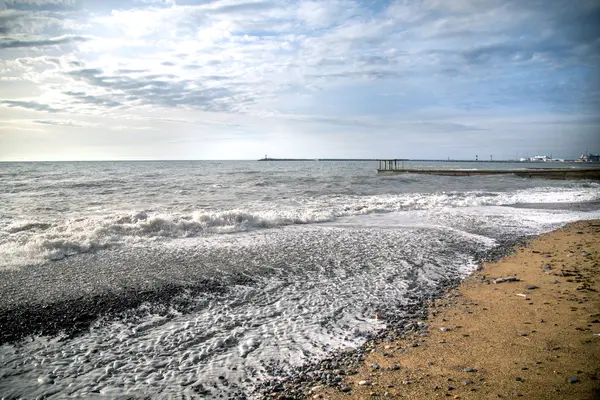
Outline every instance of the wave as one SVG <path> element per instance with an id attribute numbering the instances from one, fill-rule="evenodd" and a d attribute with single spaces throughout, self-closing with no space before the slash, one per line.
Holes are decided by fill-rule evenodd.
<path id="1" fill-rule="evenodd" d="M 182 238 L 216 234 L 223 234 L 294 225 L 330 222 L 343 217 L 399 211 L 506 205 L 525 203 L 554 203 L 595 201 L 600 200 L 600 192 L 597 187 L 580 188 L 544 188 L 528 189 L 509 193 L 476 191 L 367 196 L 334 195 L 291 200 L 287 203 L 279 202 L 263 202 L 244 209 L 199 211 L 162 214 L 142 211 L 128 214 L 82 217 L 59 222 L 27 221 L 10 225 L 0 232 L 0 267 L 8 268 L 60 259 L 77 254 L 169 238 Z"/>

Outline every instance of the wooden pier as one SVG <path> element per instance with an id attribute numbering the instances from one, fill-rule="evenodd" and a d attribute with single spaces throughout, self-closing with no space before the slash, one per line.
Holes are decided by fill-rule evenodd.
<path id="1" fill-rule="evenodd" d="M 570 179 L 583 179 L 600 180 L 600 168 L 579 167 L 571 168 L 535 168 L 513 169 L 408 169 L 404 168 L 404 162 L 409 160 L 403 159 L 378 160 L 379 166 L 378 173 L 399 173 L 450 176 L 471 176 L 494 175 L 506 175 L 510 174 L 522 177 L 531 178 L 554 179 L 559 179 L 563 180 Z"/>

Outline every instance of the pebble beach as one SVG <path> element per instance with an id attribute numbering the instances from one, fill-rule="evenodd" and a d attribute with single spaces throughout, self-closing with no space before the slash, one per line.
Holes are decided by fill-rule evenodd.
<path id="1" fill-rule="evenodd" d="M 495 369 L 485 363 L 451 361 L 448 342 L 455 335 L 482 344 L 466 322 L 449 315 L 436 327 L 431 306 L 441 300 L 467 304 L 463 286 L 476 282 L 490 289 L 478 305 L 514 287 L 501 304 L 515 302 L 528 310 L 549 307 L 537 298 L 547 287 L 521 270 L 489 272 L 491 262 L 506 260 L 536 238 L 574 222 L 600 219 L 600 186 L 597 182 L 528 180 L 514 176 L 492 177 L 379 176 L 368 162 L 313 163 L 191 162 L 50 163 L 11 164 L 1 180 L 0 254 L 0 398 L 54 398 L 77 397 L 268 399 L 345 396 L 394 396 L 416 385 L 419 374 L 430 374 L 421 398 L 439 395 L 460 396 L 463 389 L 486 393 L 478 380 Z M 440 346 L 412 368 L 403 357 L 433 346 L 424 340 L 435 334 L 446 335 L 433 343 Z M 544 274 L 560 273 L 559 256 L 546 254 L 531 267 Z M 590 261 L 597 257 L 593 245 L 565 256 L 565 264 L 580 257 Z M 560 289 L 579 277 L 544 275 Z M 444 378 L 432 379 L 435 368 L 456 368 L 468 377 L 443 372 Z M 574 293 L 593 299 L 590 280 Z M 576 385 L 587 381 L 588 366 L 579 366 Z M 531 378 L 524 374 L 512 376 L 521 387 L 525 388 Z M 519 329 L 523 343 L 536 338 L 534 333 Z M 514 320 L 497 310 L 488 314 L 494 318 Z M 577 240 L 587 240 L 588 233 L 574 234 Z M 525 257 L 519 267 L 535 262 Z M 487 313 L 472 305 L 468 311 Z M 492 395 L 512 393 L 500 389 Z M 469 379 L 474 385 L 458 386 Z M 526 321 L 536 323 L 536 314 Z"/>
<path id="2" fill-rule="evenodd" d="M 364 358 L 347 373 L 338 371 L 342 379 L 333 387 L 326 388 L 316 384 L 303 395 L 307 398 L 326 399 L 345 399 L 400 398 L 417 399 L 440 398 L 470 399 L 513 398 L 544 399 L 597 399 L 600 395 L 600 276 L 600 220 L 577 222 L 530 240 L 525 247 L 516 248 L 512 254 L 494 262 L 485 262 L 479 270 L 439 299 L 430 301 L 425 315 L 417 322 L 414 330 L 398 339 L 380 338 L 366 345 Z"/>

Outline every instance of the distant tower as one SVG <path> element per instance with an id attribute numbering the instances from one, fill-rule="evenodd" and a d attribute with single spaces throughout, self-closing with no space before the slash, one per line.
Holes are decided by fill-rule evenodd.
<path id="1" fill-rule="evenodd" d="M 476 161 L 478 161 L 478 155 L 476 155 Z"/>
<path id="2" fill-rule="evenodd" d="M 490 161 L 493 161 L 493 157 L 494 156 L 490 155 Z"/>

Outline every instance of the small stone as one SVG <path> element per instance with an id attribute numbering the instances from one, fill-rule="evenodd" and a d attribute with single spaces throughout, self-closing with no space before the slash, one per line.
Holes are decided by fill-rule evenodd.
<path id="1" fill-rule="evenodd" d="M 540 288 L 537 286 L 533 285 L 531 286 L 527 286 L 526 289 L 529 290 L 534 290 Z"/>
<path id="2" fill-rule="evenodd" d="M 453 386 L 448 386 L 447 389 L 449 391 L 451 391 L 455 389 Z"/>
<path id="3" fill-rule="evenodd" d="M 520 377 L 516 377 L 515 380 L 516 381 L 520 382 L 524 382 L 524 379 Z"/>
<path id="4" fill-rule="evenodd" d="M 442 332 L 446 332 L 451 330 L 450 328 L 446 327 L 441 327 L 438 329 Z"/>
<path id="5" fill-rule="evenodd" d="M 493 280 L 493 282 L 494 284 L 510 282 L 516 282 L 520 281 L 520 279 L 516 277 L 501 277 L 503 278 L 498 278 Z"/>
<path id="6" fill-rule="evenodd" d="M 462 383 L 465 385 L 470 385 L 475 383 L 471 380 L 467 380 Z"/>
<path id="7" fill-rule="evenodd" d="M 579 379 L 576 377 L 570 377 L 569 379 L 568 377 L 568 382 L 572 384 L 579 382 Z"/>
<path id="8" fill-rule="evenodd" d="M 362 380 L 358 382 L 358 385 L 361 386 L 367 386 L 371 385 L 371 381 L 369 380 Z"/>
<path id="9" fill-rule="evenodd" d="M 351 391 L 351 388 L 347 386 L 345 386 L 345 385 L 341 387 L 341 391 L 345 393 L 347 393 Z"/>
<path id="10" fill-rule="evenodd" d="M 477 370 L 469 367 L 465 368 L 462 370 L 465 372 L 473 373 L 478 371 Z"/>
<path id="11" fill-rule="evenodd" d="M 394 363 L 390 365 L 389 369 L 394 371 L 396 370 L 400 370 L 400 366 L 398 364 Z"/>
<path id="12" fill-rule="evenodd" d="M 318 385 L 313 387 L 312 387 L 310 391 L 312 393 L 318 392 L 319 391 L 323 389 L 325 387 L 322 385 Z"/>

